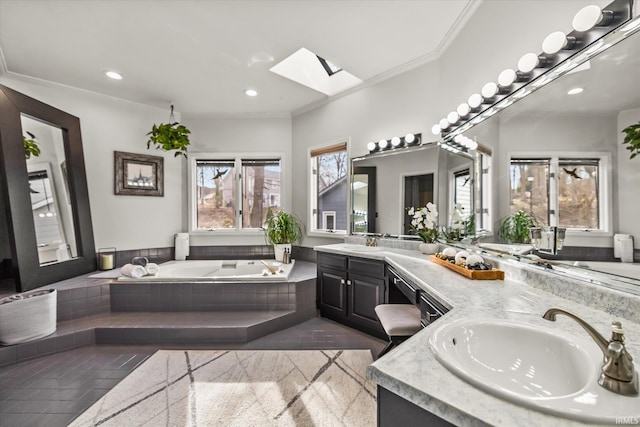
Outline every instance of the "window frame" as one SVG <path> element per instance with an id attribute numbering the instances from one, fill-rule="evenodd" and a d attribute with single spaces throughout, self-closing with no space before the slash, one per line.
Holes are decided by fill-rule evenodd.
<path id="1" fill-rule="evenodd" d="M 306 234 L 310 237 L 343 238 L 351 233 L 351 194 L 350 190 L 351 184 L 351 158 L 350 154 L 351 142 L 351 137 L 344 137 L 307 147 L 307 187 L 308 191 L 307 204 L 308 213 L 307 215 L 308 225 Z M 317 203 L 318 193 L 316 176 L 313 172 L 313 161 L 312 152 L 333 146 L 346 143 L 346 173 L 347 185 L 345 186 L 346 198 L 345 214 L 347 219 L 347 225 L 346 230 L 334 230 L 330 231 L 316 228 L 318 223 L 317 212 L 315 215 L 313 210 L 317 210 Z"/>
<path id="2" fill-rule="evenodd" d="M 209 235 L 213 233 L 217 235 L 236 236 L 260 236 L 264 234 L 262 228 L 242 228 L 242 208 L 243 184 L 239 176 L 242 172 L 242 160 L 260 160 L 279 159 L 281 168 L 280 205 L 283 209 L 287 209 L 286 185 L 287 187 L 286 174 L 285 152 L 233 152 L 229 153 L 215 152 L 190 152 L 188 160 L 188 231 L 190 235 Z M 197 209 L 195 205 L 197 200 L 196 189 L 196 180 L 197 162 L 206 160 L 217 161 L 233 161 L 235 165 L 235 184 L 236 209 L 235 216 L 236 224 L 235 228 L 223 229 L 197 229 Z"/>
<path id="3" fill-rule="evenodd" d="M 584 237 L 604 237 L 613 235 L 612 182 L 612 154 L 608 152 L 593 152 L 558 151 L 540 152 L 527 151 L 517 152 L 507 152 L 507 170 L 510 170 L 512 159 L 538 159 L 545 158 L 550 159 L 549 204 L 549 211 L 555 212 L 549 214 L 549 225 L 558 226 L 559 215 L 558 211 L 559 205 L 558 201 L 559 187 L 558 173 L 560 160 L 599 159 L 598 171 L 598 182 L 599 204 L 598 208 L 600 221 L 600 229 L 567 228 L 566 233 L 570 235 Z M 505 185 L 507 189 L 506 194 L 510 194 L 510 181 L 506 180 Z M 509 197 L 506 203 L 511 203 Z"/>

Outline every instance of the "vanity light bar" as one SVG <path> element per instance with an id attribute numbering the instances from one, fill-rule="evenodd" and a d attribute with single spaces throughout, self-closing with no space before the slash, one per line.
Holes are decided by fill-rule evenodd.
<path id="1" fill-rule="evenodd" d="M 528 53 L 521 57 L 515 69 L 507 69 L 501 72 L 496 82 L 487 82 L 478 93 L 471 95 L 466 103 L 460 104 L 456 110 L 449 113 L 431 128 L 432 134 L 445 137 L 450 143 L 454 136 L 458 135 L 543 86 L 574 68 L 583 61 L 595 55 L 608 46 L 600 39 L 601 46 L 595 45 L 582 52 L 583 47 L 588 46 L 610 33 L 623 24 L 631 19 L 631 0 L 615 0 L 603 9 L 594 5 L 586 6 L 576 13 L 572 23 L 573 31 L 568 34 L 558 31 L 549 34 L 542 42 L 542 54 Z M 569 58 L 573 59 L 573 64 L 556 66 Z"/>
<path id="2" fill-rule="evenodd" d="M 419 133 L 416 134 L 410 133 L 402 137 L 395 136 L 388 140 L 384 139 L 379 140 L 378 142 L 372 141 L 367 144 L 367 149 L 370 153 L 403 148 L 410 146 L 419 146 L 421 143 L 421 134 Z"/>

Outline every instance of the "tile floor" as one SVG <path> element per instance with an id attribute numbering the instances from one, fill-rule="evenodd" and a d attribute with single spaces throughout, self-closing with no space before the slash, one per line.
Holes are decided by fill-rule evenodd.
<path id="1" fill-rule="evenodd" d="M 42 426 L 53 427 L 66 425 L 105 394 L 137 366 L 161 347 L 151 346 L 94 345 L 39 358 L 0 369 L 0 427 Z M 245 349 L 249 350 L 268 349 L 276 350 L 307 349 L 370 349 L 375 356 L 386 345 L 384 341 L 323 318 L 315 318 L 295 326 L 247 343 L 229 344 L 173 346 L 164 344 L 161 348 L 218 349 Z"/>

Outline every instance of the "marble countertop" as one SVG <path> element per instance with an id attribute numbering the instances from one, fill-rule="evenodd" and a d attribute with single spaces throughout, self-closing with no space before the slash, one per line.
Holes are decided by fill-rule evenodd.
<path id="1" fill-rule="evenodd" d="M 450 309 L 448 313 L 372 364 L 367 375 L 381 386 L 434 414 L 456 425 L 465 426 L 494 425 L 558 425 L 577 426 L 583 423 L 553 416 L 517 405 L 493 396 L 469 384 L 450 372 L 436 359 L 429 346 L 429 337 L 442 325 L 458 319 L 479 318 L 495 318 L 510 319 L 547 328 L 558 328 L 568 332 L 590 351 L 600 352 L 599 348 L 576 322 L 561 315 L 554 323 L 542 319 L 542 314 L 553 306 L 573 312 L 585 320 L 606 337 L 610 336 L 611 320 L 621 319 L 625 330 L 627 349 L 638 361 L 640 357 L 640 323 L 613 315 L 597 308 L 603 300 L 601 294 L 592 294 L 586 287 L 583 303 L 551 293 L 556 288 L 543 285 L 543 289 L 524 282 L 522 278 L 544 282 L 562 280 L 552 276 L 533 279 L 531 274 L 522 275 L 507 270 L 505 280 L 478 281 L 468 279 L 446 268 L 429 261 L 428 256 L 412 250 L 385 248 L 360 252 L 351 244 L 335 244 L 316 247 L 318 251 L 383 260 Z M 640 298 L 629 295 L 631 307 L 640 307 Z M 578 282 L 569 284 L 579 289 L 582 284 Z"/>

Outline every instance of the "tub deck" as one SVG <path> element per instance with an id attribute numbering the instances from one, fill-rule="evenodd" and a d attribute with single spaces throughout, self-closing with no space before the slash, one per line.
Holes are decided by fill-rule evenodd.
<path id="1" fill-rule="evenodd" d="M 298 261 L 286 283 L 272 283 L 272 293 L 259 293 L 261 284 L 247 283 L 243 293 L 233 293 L 242 286 L 237 283 L 219 283 L 218 292 L 211 284 L 195 283 L 190 286 L 200 286 L 199 291 L 180 289 L 185 284 L 175 283 L 154 286 L 169 286 L 168 302 L 177 302 L 168 312 L 162 309 L 144 311 L 141 307 L 130 307 L 132 311 L 117 311 L 112 309 L 111 290 L 124 285 L 105 278 L 90 278 L 91 274 L 44 287 L 58 289 L 58 320 L 56 332 L 42 339 L 11 346 L 0 347 L 0 366 L 11 364 L 88 345 L 99 344 L 161 344 L 169 346 L 182 344 L 243 343 L 273 333 L 315 317 L 316 264 Z M 241 307 L 237 304 L 228 304 L 224 307 L 216 307 L 216 303 L 226 298 L 247 301 L 246 295 L 256 295 L 256 302 L 263 294 L 267 299 L 267 305 L 261 308 L 249 304 L 252 308 Z M 208 298 L 211 305 L 198 310 L 194 308 Z M 287 308 L 275 301 L 285 298 L 278 295 L 287 295 Z M 179 301 L 190 301 L 192 308 L 182 305 Z M 292 289 L 296 302 L 289 303 Z M 269 307 L 269 297 L 275 306 Z M 141 290 L 147 286 L 142 285 L 136 289 Z M 174 291 L 179 293 L 172 297 Z M 178 295 L 185 296 L 181 300 Z"/>

